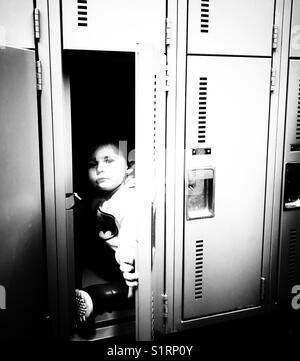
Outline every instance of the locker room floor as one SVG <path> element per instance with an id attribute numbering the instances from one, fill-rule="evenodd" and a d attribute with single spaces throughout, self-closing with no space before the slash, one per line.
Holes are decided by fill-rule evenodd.
<path id="1" fill-rule="evenodd" d="M 295 355 L 300 348 L 300 315 L 295 311 L 290 313 L 279 313 L 253 317 L 240 320 L 229 321 L 213 325 L 204 326 L 200 328 L 178 333 L 171 334 L 154 343 L 156 345 L 194 345 L 194 355 L 198 359 L 199 356 L 204 355 L 210 357 L 241 355 L 240 360 L 247 359 L 252 354 L 258 356 L 265 355 L 269 356 L 274 355 L 279 356 L 281 353 L 285 358 L 289 355 Z M 131 337 L 118 338 L 99 342 L 100 348 L 102 343 L 103 353 L 111 345 L 118 345 L 136 347 L 135 343 Z M 183 357 L 177 358 L 174 356 L 166 359 L 183 359 Z M 139 345 L 144 343 L 136 343 Z"/>

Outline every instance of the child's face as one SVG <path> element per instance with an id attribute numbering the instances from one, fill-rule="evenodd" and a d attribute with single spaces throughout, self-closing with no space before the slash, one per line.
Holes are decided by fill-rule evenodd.
<path id="1" fill-rule="evenodd" d="M 102 191 L 112 191 L 122 184 L 126 176 L 127 164 L 126 160 L 122 153 L 113 145 L 105 145 L 101 146 L 95 150 L 89 159 L 88 164 L 88 173 L 89 179 L 92 185 L 96 188 Z"/>

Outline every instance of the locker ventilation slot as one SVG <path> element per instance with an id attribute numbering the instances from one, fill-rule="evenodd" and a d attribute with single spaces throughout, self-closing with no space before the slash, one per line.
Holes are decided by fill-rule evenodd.
<path id="1" fill-rule="evenodd" d="M 87 0 L 77 0 L 77 16 L 78 26 L 82 26 L 84 27 L 88 26 L 88 19 L 87 4 Z"/>
<path id="2" fill-rule="evenodd" d="M 296 140 L 300 140 L 300 78 L 299 80 L 298 91 L 298 95 L 297 112 L 297 116 L 296 133 Z"/>
<path id="3" fill-rule="evenodd" d="M 207 113 L 206 115 L 207 107 L 207 77 L 200 77 L 199 80 L 199 89 L 198 116 L 198 143 L 204 143 L 206 139 L 206 119 Z"/>
<path id="4" fill-rule="evenodd" d="M 292 229 L 294 230 L 290 230 L 289 249 L 289 258 L 288 277 L 288 282 L 290 286 L 294 285 L 296 280 L 295 281 L 296 269 L 296 250 L 297 238 L 297 234 L 296 230 Z"/>
<path id="5" fill-rule="evenodd" d="M 200 32 L 203 33 L 208 33 L 209 29 L 209 0 L 201 0 L 201 6 L 200 25 Z"/>
<path id="6" fill-rule="evenodd" d="M 195 263 L 195 299 L 201 299 L 203 296 L 203 240 L 197 240 L 196 242 Z"/>

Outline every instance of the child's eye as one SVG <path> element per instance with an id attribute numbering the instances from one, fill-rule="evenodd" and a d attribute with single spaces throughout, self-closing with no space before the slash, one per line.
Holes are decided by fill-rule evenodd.
<path id="1" fill-rule="evenodd" d="M 115 160 L 112 158 L 105 158 L 104 161 L 105 163 L 109 164 L 113 162 Z"/>
<path id="2" fill-rule="evenodd" d="M 94 160 L 92 160 L 88 162 L 88 168 L 93 168 L 97 166 L 99 164 Z"/>

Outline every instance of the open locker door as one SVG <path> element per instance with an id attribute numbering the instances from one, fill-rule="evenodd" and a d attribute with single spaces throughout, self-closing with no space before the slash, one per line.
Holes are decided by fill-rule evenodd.
<path id="1" fill-rule="evenodd" d="M 139 284 L 136 301 L 136 339 L 140 341 L 152 340 L 155 328 L 159 331 L 160 323 L 154 320 L 155 314 L 159 313 L 160 305 L 164 287 L 164 241 L 165 173 L 165 103 L 166 99 L 165 90 L 165 55 L 160 52 L 150 45 L 146 44 L 139 44 L 136 54 L 136 153 L 136 188 L 138 203 L 138 212 L 137 216 L 138 238 L 139 245 L 138 250 L 137 268 L 139 275 Z"/>
<path id="2" fill-rule="evenodd" d="M 0 159 L 1 168 L 0 179 L 0 233 L 1 237 L 0 248 L 0 339 L 12 339 L 21 338 L 30 339 L 42 337 L 43 322 L 45 315 L 46 296 L 45 271 L 43 261 L 44 248 L 42 230 L 41 190 L 40 175 L 39 144 L 35 58 L 35 51 L 2 46 L 0 50 L 0 141 L 1 154 Z"/>

